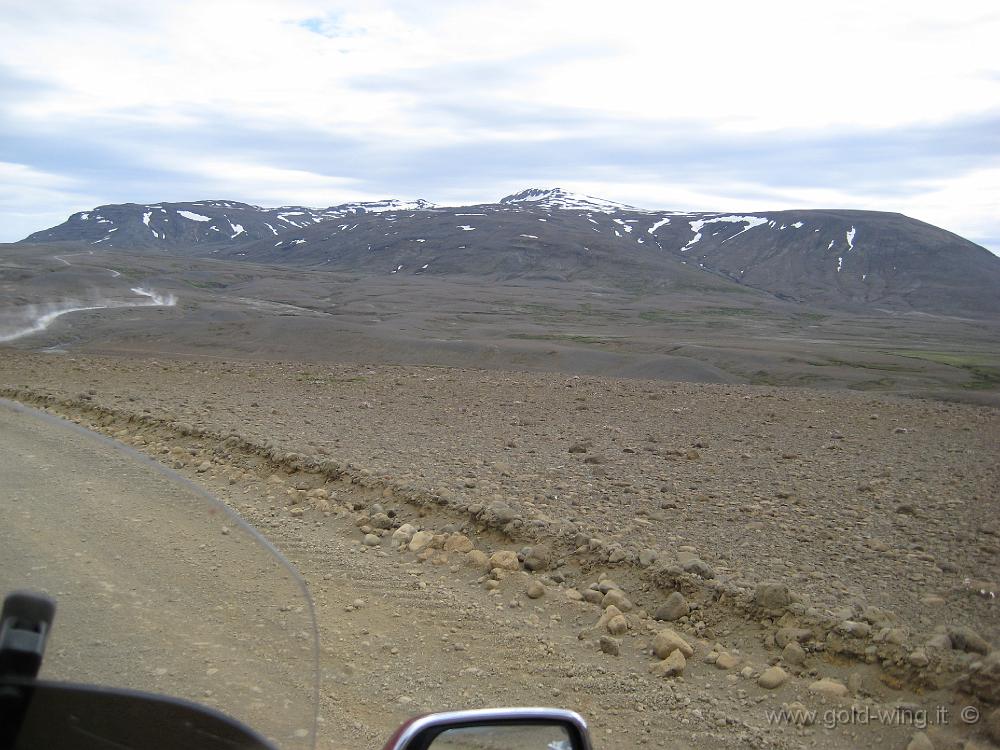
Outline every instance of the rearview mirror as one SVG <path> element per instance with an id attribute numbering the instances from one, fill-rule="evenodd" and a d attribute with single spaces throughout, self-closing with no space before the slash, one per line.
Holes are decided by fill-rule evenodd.
<path id="1" fill-rule="evenodd" d="M 414 718 L 401 727 L 385 746 L 384 750 L 591 750 L 586 722 L 575 712 L 557 709 L 537 708 L 499 708 L 438 713 Z"/>

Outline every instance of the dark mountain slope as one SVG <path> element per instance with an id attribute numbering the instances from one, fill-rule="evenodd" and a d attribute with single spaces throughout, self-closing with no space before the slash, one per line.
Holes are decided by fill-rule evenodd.
<path id="1" fill-rule="evenodd" d="M 843 210 L 810 210 L 726 214 L 644 210 L 559 190 L 529 189 L 490 205 L 438 208 L 422 201 L 351 204 L 323 209 L 289 208 L 269 209 L 223 201 L 176 204 L 106 206 L 74 216 L 61 226 L 33 234 L 25 242 L 72 241 L 107 247 L 168 250 L 175 253 L 379 275 L 463 275 L 505 282 L 517 279 L 571 280 L 590 279 L 634 289 L 663 288 L 759 290 L 778 297 L 815 305 L 978 317 L 1000 316 L 1000 259 L 983 248 L 946 231 L 898 214 Z"/>
<path id="2" fill-rule="evenodd" d="M 174 203 L 106 205 L 74 214 L 63 224 L 31 234 L 23 242 L 44 243 L 65 241 L 82 242 L 116 248 L 170 250 L 201 245 L 231 245 L 285 235 L 324 221 L 404 207 L 421 208 L 432 205 L 422 201 L 405 202 L 393 200 L 363 203 L 353 203 L 322 209 L 293 206 L 266 208 L 225 200 Z"/>

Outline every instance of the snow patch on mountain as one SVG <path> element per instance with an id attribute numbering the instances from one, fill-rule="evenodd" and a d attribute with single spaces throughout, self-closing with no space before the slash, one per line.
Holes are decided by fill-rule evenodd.
<path id="1" fill-rule="evenodd" d="M 691 229 L 695 236 L 680 250 L 684 252 L 702 239 L 702 230 L 706 225 L 716 223 L 745 223 L 746 225 L 742 230 L 724 240 L 723 244 L 733 239 L 743 233 L 763 224 L 769 224 L 769 220 L 765 217 L 749 216 L 725 215 L 727 216 L 715 216 L 711 218 L 693 220 L 689 222 Z"/>
<path id="2" fill-rule="evenodd" d="M 212 220 L 211 217 L 206 216 L 192 212 L 184 210 L 179 210 L 175 212 L 184 218 L 194 221 L 203 222 L 207 222 Z"/>
<path id="3" fill-rule="evenodd" d="M 670 217 L 666 217 L 659 220 L 652 225 L 647 231 L 650 235 L 654 234 L 657 229 L 665 225 L 670 223 Z"/>
<path id="4" fill-rule="evenodd" d="M 567 191 L 560 188 L 545 189 L 535 188 L 530 188 L 518 193 L 506 196 L 498 202 L 502 205 L 531 204 L 548 209 L 555 209 L 585 211 L 594 211 L 602 213 L 616 213 L 622 211 L 635 211 L 640 210 L 628 205 Z"/>

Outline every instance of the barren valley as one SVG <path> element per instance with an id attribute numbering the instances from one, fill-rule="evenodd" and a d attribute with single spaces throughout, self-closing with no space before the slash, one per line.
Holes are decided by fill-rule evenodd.
<path id="1" fill-rule="evenodd" d="M 374 747 L 400 720 L 419 711 L 503 704 L 552 704 L 579 710 L 593 724 L 597 747 L 811 747 L 974 748 L 1000 739 L 997 591 L 1000 578 L 1000 353 L 995 319 L 873 307 L 816 306 L 685 270 L 662 281 L 357 274 L 151 252 L 110 251 L 71 245 L 5 245 L 0 266 L 0 396 L 51 410 L 132 445 L 208 487 L 285 551 L 305 575 L 318 606 L 322 653 L 320 747 Z"/>

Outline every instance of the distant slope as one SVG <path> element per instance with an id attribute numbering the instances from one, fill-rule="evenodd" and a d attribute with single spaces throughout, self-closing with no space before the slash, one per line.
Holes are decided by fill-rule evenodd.
<path id="1" fill-rule="evenodd" d="M 209 244 L 236 244 L 294 233 L 306 227 L 325 221 L 369 213 L 406 208 L 426 208 L 433 205 L 421 200 L 413 201 L 388 200 L 373 202 L 350 203 L 324 209 L 315 209 L 297 206 L 266 208 L 225 200 L 172 203 L 167 202 L 145 205 L 132 203 L 100 206 L 92 210 L 75 213 L 63 224 L 31 234 L 22 242 L 41 243 L 66 241 L 83 242 L 108 247 L 163 250 Z"/>
<path id="2" fill-rule="evenodd" d="M 468 275 L 502 281 L 521 279 L 567 280 L 589 278 L 630 288 L 671 287 L 758 290 L 782 298 L 815 305 L 978 317 L 1000 315 L 1000 260 L 986 249 L 943 230 L 899 214 L 841 210 L 776 211 L 733 214 L 644 210 L 556 189 L 532 188 L 485 205 L 440 208 L 424 201 L 357 203 L 321 209 L 290 207 L 268 209 L 225 201 L 104 206 L 74 215 L 59 227 L 32 234 L 25 242 L 85 242 L 97 246 L 167 251 L 339 271 L 394 275 Z"/>

